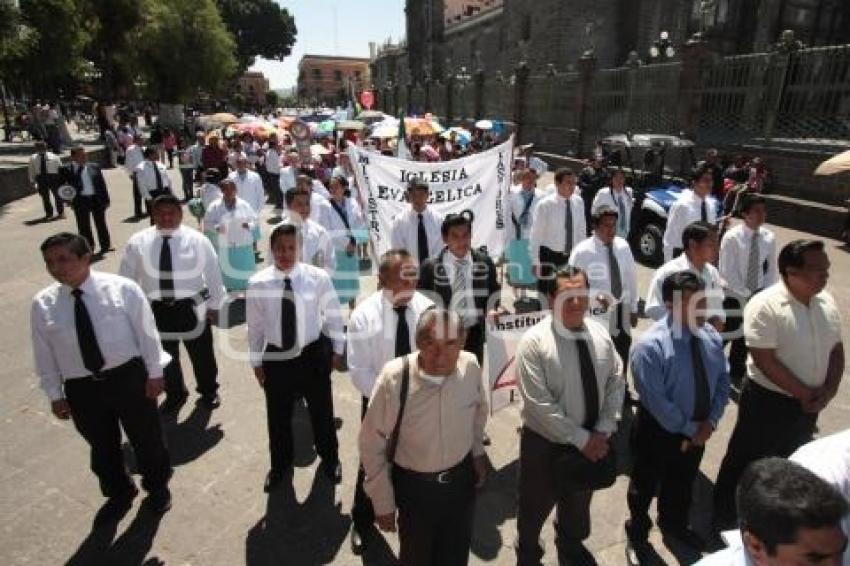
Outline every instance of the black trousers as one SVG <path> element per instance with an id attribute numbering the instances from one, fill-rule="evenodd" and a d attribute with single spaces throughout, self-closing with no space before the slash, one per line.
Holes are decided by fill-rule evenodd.
<path id="1" fill-rule="evenodd" d="M 692 499 L 692 487 L 704 453 L 704 447 L 691 447 L 683 453 L 681 444 L 688 439 L 684 436 L 666 431 L 642 405 L 638 411 L 636 422 L 632 431 L 632 450 L 634 462 L 627 495 L 627 500 L 631 517 L 627 527 L 629 537 L 634 541 L 645 541 L 652 525 L 648 512 L 652 500 L 658 493 L 658 523 L 663 526 L 686 527 L 689 523 L 689 515 Z"/>
<path id="2" fill-rule="evenodd" d="M 523 427 L 520 440 L 519 497 L 517 520 L 518 538 L 516 544 L 517 562 L 518 566 L 540 565 L 544 554 L 539 538 L 544 523 L 554 507 L 556 511 L 555 528 L 555 541 L 560 563 L 566 562 L 581 543 L 590 533 L 590 505 L 593 491 L 583 490 L 565 492 L 556 488 L 554 473 L 554 459 L 558 446 L 530 429 Z"/>
<path id="3" fill-rule="evenodd" d="M 540 271 L 537 283 L 538 292 L 547 297 L 554 288 L 554 276 L 558 268 L 565 266 L 568 263 L 570 252 L 559 252 L 551 249 L 545 246 L 541 246 L 539 251 Z"/>
<path id="4" fill-rule="evenodd" d="M 475 475 L 471 456 L 467 456 L 453 471 L 449 483 L 422 480 L 397 467 L 393 469 L 392 477 L 397 507 L 400 550 L 399 563 L 405 566 L 463 566 L 468 563 L 474 518 L 475 496 Z"/>
<path id="5" fill-rule="evenodd" d="M 624 377 L 628 376 L 630 350 L 632 342 L 631 331 L 631 309 L 625 304 L 618 304 L 614 314 L 615 318 L 615 333 L 611 336 L 616 350 L 620 356 L 624 365 Z"/>
<path id="6" fill-rule="evenodd" d="M 335 464 L 338 460 L 338 443 L 334 421 L 333 401 L 330 377 L 332 352 L 330 340 L 323 336 L 303 349 L 298 357 L 287 360 L 274 359 L 275 355 L 280 355 L 280 349 L 270 345 L 266 349 L 266 358 L 263 362 L 266 379 L 264 386 L 266 401 L 271 469 L 281 473 L 293 465 L 293 437 L 292 424 L 293 404 L 301 397 L 305 398 L 312 425 L 316 452 L 326 464 Z"/>
<path id="7" fill-rule="evenodd" d="M 746 362 L 748 350 L 747 349 L 742 331 L 740 336 L 731 340 L 730 348 L 728 358 L 730 369 L 730 378 L 733 384 L 740 386 L 746 373 Z M 741 331 L 743 320 L 741 311 L 746 303 L 733 296 L 726 296 L 724 299 L 723 307 L 726 312 L 726 318 L 725 329 L 727 333 L 737 332 Z"/>
<path id="8" fill-rule="evenodd" d="M 482 321 L 477 324 L 467 329 L 467 334 L 463 350 L 474 354 L 478 361 L 479 365 L 483 365 L 483 355 L 485 339 L 484 324 Z"/>
<path id="9" fill-rule="evenodd" d="M 368 530 L 373 526 L 375 519 L 374 509 L 370 500 L 364 489 L 363 485 L 365 480 L 365 471 L 361 463 L 358 468 L 358 472 L 356 480 L 354 499 L 351 512 L 351 515 L 354 528 L 361 533 Z M 365 416 L 369 401 L 368 397 L 361 397 L 361 423 Z"/>
<path id="10" fill-rule="evenodd" d="M 38 190 L 45 212 L 45 216 L 49 217 L 53 215 L 54 209 L 51 199 L 55 202 L 56 214 L 62 214 L 64 210 L 64 202 L 59 196 L 57 191 L 58 187 L 58 183 L 56 177 L 49 174 L 45 176 L 39 174 L 36 179 Z"/>
<path id="11" fill-rule="evenodd" d="M 180 167 L 180 170 L 182 182 L 182 189 L 184 193 L 184 198 L 187 202 L 194 196 L 193 192 L 193 176 L 194 170 L 190 168 Z"/>
<path id="12" fill-rule="evenodd" d="M 787 458 L 798 448 L 812 439 L 818 415 L 804 412 L 798 400 L 767 389 L 747 379 L 741 394 L 737 420 L 715 484 L 714 500 L 715 522 L 718 527 L 734 526 L 737 514 L 735 507 L 735 491 L 741 475 L 749 464 L 761 458 L 773 456 Z"/>
<path id="13" fill-rule="evenodd" d="M 135 172 L 131 174 L 133 196 L 134 216 L 139 217 L 143 216 L 142 199 L 141 193 L 138 186 L 137 176 Z"/>
<path id="14" fill-rule="evenodd" d="M 97 234 L 97 238 L 101 250 L 106 250 L 111 247 L 111 240 L 105 217 L 106 213 L 106 208 L 101 205 L 94 196 L 86 196 L 78 195 L 75 201 L 74 211 L 77 223 L 78 233 L 88 241 L 91 248 L 94 249 L 94 237 L 92 231 L 91 224 L 93 220 Z"/>
<path id="15" fill-rule="evenodd" d="M 151 304 L 158 330 L 161 334 L 161 342 L 164 349 L 173 359 L 164 369 L 165 388 L 167 397 L 179 398 L 188 395 L 180 361 L 180 343 L 182 342 L 190 358 L 195 376 L 197 392 L 203 396 L 214 396 L 219 388 L 217 380 L 218 369 L 214 351 L 211 326 L 208 321 L 202 321 L 202 331 L 198 334 L 198 321 L 194 308 L 194 302 L 189 299 L 170 303 L 155 301 Z"/>
<path id="16" fill-rule="evenodd" d="M 91 469 L 98 478 L 103 496 L 110 497 L 120 495 L 132 488 L 132 482 L 123 460 L 121 429 L 123 429 L 135 453 L 144 488 L 150 492 L 167 486 L 172 470 L 155 401 L 146 396 L 147 373 L 141 358 L 134 358 L 130 362 L 104 373 L 105 380 L 95 381 L 90 377 L 67 380 L 64 384 L 65 395 L 70 406 L 74 426 L 91 447 Z"/>
<path id="17" fill-rule="evenodd" d="M 267 194 L 275 208 L 282 208 L 283 204 L 283 195 L 280 189 L 279 180 L 280 182 L 280 175 L 267 172 L 264 173 L 263 180 Z"/>

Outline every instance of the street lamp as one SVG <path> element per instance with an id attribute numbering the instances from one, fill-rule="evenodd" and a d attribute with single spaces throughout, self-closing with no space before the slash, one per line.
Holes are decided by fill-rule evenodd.
<path id="1" fill-rule="evenodd" d="M 671 40 L 669 38 L 669 33 L 666 31 L 661 31 L 660 34 L 659 39 L 654 42 L 649 49 L 649 54 L 652 59 L 658 59 L 662 58 L 671 59 L 676 56 L 676 51 Z"/>

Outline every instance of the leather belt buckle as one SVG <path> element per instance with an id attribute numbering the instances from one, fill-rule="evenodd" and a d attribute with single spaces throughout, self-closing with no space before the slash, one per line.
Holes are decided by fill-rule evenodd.
<path id="1" fill-rule="evenodd" d="M 438 484 L 450 484 L 450 471 L 446 470 L 441 472 L 437 474 L 436 479 Z"/>

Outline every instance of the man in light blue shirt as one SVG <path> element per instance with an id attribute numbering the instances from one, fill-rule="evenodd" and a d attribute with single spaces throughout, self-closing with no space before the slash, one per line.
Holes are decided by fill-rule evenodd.
<path id="1" fill-rule="evenodd" d="M 721 337 L 713 327 L 705 322 L 705 286 L 699 276 L 689 270 L 672 273 L 662 284 L 662 299 L 669 313 L 649 329 L 635 347 L 631 359 L 632 371 L 640 399 L 634 439 L 635 461 L 628 492 L 630 518 L 625 525 L 628 538 L 627 556 L 630 564 L 643 564 L 652 553 L 647 536 L 652 524 L 647 511 L 653 498 L 658 492 L 658 524 L 665 533 L 700 551 L 705 544 L 688 526 L 692 487 L 708 440 L 714 431 L 728 401 L 729 375 Z"/>

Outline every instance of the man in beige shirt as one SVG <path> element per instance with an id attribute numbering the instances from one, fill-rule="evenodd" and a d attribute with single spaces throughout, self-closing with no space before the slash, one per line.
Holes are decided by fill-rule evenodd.
<path id="1" fill-rule="evenodd" d="M 422 313 L 416 327 L 415 340 L 418 351 L 387 363 L 377 381 L 361 429 L 359 440 L 361 461 L 366 473 L 365 490 L 372 501 L 379 529 L 395 532 L 397 512 L 400 544 L 400 562 L 406 566 L 451 566 L 467 564 L 471 539 L 476 489 L 484 485 L 487 463 L 482 442 L 488 409 L 480 368 L 474 355 L 463 351 L 465 335 L 461 319 L 456 313 L 435 307 Z M 404 375 L 406 363 L 408 367 L 406 388 Z"/>
<path id="2" fill-rule="evenodd" d="M 845 363 L 841 332 L 841 315 L 833 296 L 825 290 L 830 266 L 823 242 L 814 240 L 796 240 L 785 246 L 778 255 L 778 269 L 783 280 L 757 294 L 748 302 L 744 310 L 744 334 L 749 353 L 747 364 L 747 381 L 741 393 L 737 421 L 720 469 L 715 489 L 715 528 L 722 529 L 735 525 L 734 491 L 741 474 L 751 462 L 769 456 L 787 457 L 812 438 L 819 413 L 837 393 Z"/>
<path id="3" fill-rule="evenodd" d="M 545 318 L 527 332 L 518 345 L 516 361 L 520 392 L 523 402 L 520 450 L 519 503 L 517 519 L 518 537 L 516 547 L 518 565 L 540 565 L 544 552 L 538 541 L 542 527 L 554 506 L 556 510 L 555 529 L 559 563 L 578 564 L 595 563 L 582 541 L 590 535 L 590 504 L 593 491 L 576 485 L 564 486 L 564 477 L 556 477 L 553 464 L 555 457 L 567 452 L 575 452 L 577 457 L 598 463 L 612 450 L 609 439 L 616 430 L 624 394 L 623 365 L 606 327 L 587 316 L 588 304 L 588 276 L 582 269 L 569 266 L 556 272 L 549 298 L 553 315 Z"/>

